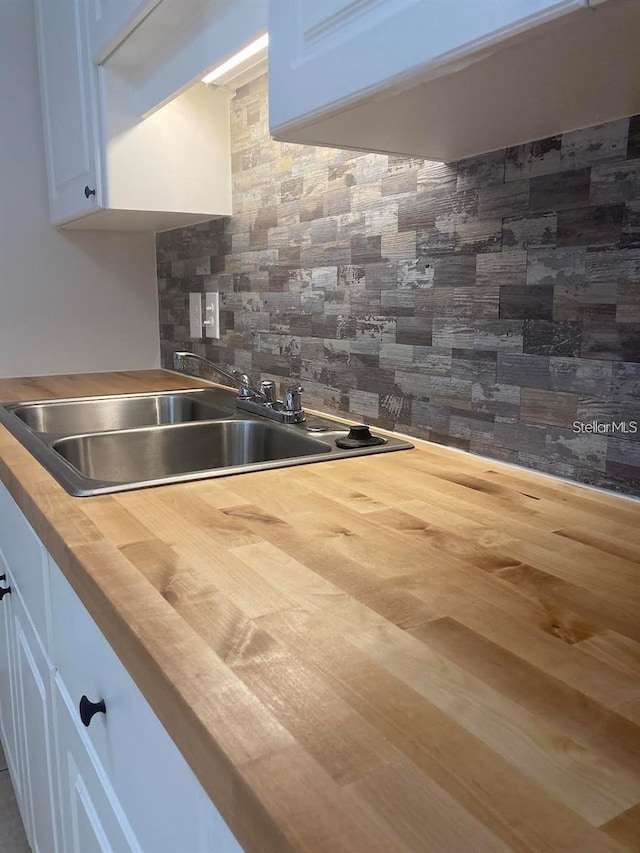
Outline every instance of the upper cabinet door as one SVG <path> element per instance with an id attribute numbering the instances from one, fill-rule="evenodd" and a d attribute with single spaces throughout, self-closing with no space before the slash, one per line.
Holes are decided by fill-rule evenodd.
<path id="1" fill-rule="evenodd" d="M 89 56 L 86 28 L 86 8 L 82 0 L 35 0 L 40 69 L 41 91 L 51 218 L 58 225 L 99 208 L 101 195 L 97 140 L 96 75 Z"/>
<path id="2" fill-rule="evenodd" d="M 565 13 L 586 6 L 585 0 L 418 0 L 298 0 L 270 0 L 269 11 L 270 50 L 270 118 L 272 131 L 285 128 L 305 115 L 309 121 L 331 108 L 339 108 L 364 93 L 374 93 L 419 73 L 423 79 L 436 75 L 470 54 Z"/>

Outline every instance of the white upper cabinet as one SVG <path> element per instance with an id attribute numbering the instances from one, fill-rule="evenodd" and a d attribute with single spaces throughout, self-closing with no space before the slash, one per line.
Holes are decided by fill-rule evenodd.
<path id="1" fill-rule="evenodd" d="M 99 161 L 97 146 L 96 80 L 92 70 L 86 37 L 86 12 L 83 0 L 58 0 L 54 3 L 41 0 L 35 3 L 40 66 L 41 94 L 51 217 L 56 222 L 85 215 L 97 209 L 99 193 Z"/>
<path id="2" fill-rule="evenodd" d="M 210 67 L 224 60 L 266 29 L 267 0 L 54 0 L 35 0 L 45 143 L 52 223 L 66 228 L 161 231 L 231 214 L 231 174 L 229 124 L 230 90 L 206 86 L 198 81 Z"/>
<path id="3" fill-rule="evenodd" d="M 446 160 L 469 156 L 630 114 L 640 103 L 639 91 L 628 83 L 630 69 L 638 70 L 637 34 L 640 24 L 640 3 L 633 0 L 504 0 L 345 0 L 269 0 L 270 125 L 275 138 L 296 142 L 399 153 Z"/>

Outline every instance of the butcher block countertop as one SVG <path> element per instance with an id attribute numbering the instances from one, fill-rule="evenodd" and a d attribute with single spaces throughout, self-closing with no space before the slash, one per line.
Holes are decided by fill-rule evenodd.
<path id="1" fill-rule="evenodd" d="M 242 845 L 252 853 L 354 853 L 510 851 L 596 853 L 640 849 L 640 504 L 422 442 L 412 450 L 89 498 L 71 498 L 6 430 L 0 427 L 0 476 L 124 663 Z M 202 383 L 159 370 L 0 381 L 0 399 L 11 400 L 186 388 Z"/>

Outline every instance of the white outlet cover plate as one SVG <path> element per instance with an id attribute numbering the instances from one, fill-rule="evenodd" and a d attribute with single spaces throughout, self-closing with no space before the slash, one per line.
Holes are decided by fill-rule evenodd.
<path id="1" fill-rule="evenodd" d="M 202 296 L 201 292 L 191 292 L 189 295 L 189 311 L 190 333 L 190 338 L 195 339 L 201 339 L 203 335 Z"/>
<path id="2" fill-rule="evenodd" d="M 207 292 L 205 295 L 205 319 L 206 337 L 216 339 L 220 339 L 220 323 L 219 300 L 219 292 Z"/>

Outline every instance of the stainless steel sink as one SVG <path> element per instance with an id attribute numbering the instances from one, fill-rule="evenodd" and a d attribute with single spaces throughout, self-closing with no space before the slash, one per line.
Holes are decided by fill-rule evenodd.
<path id="1" fill-rule="evenodd" d="M 89 496 L 152 486 L 411 448 L 412 444 L 391 436 L 382 445 L 347 449 L 337 446 L 336 440 L 345 438 L 350 425 L 314 417 L 306 423 L 281 424 L 243 411 L 241 418 L 235 408 L 236 393 L 222 389 L 204 388 L 159 393 L 0 404 L 0 421 L 69 493 L 78 496 Z"/>
<path id="2" fill-rule="evenodd" d="M 121 483 L 164 481 L 194 472 L 233 468 L 328 453 L 332 450 L 330 445 L 302 434 L 292 434 L 267 422 L 251 420 L 230 420 L 211 423 L 198 423 L 76 436 L 55 441 L 52 446 L 54 451 L 64 458 L 85 477 L 98 481 Z"/>
<path id="3" fill-rule="evenodd" d="M 48 401 L 8 406 L 9 410 L 33 431 L 42 433 L 73 434 L 127 429 L 144 426 L 210 420 L 232 415 L 235 410 L 235 392 L 218 389 L 195 389 L 184 392 L 172 392 L 138 395 L 119 395 L 97 398 L 79 398 L 61 401 Z"/>

